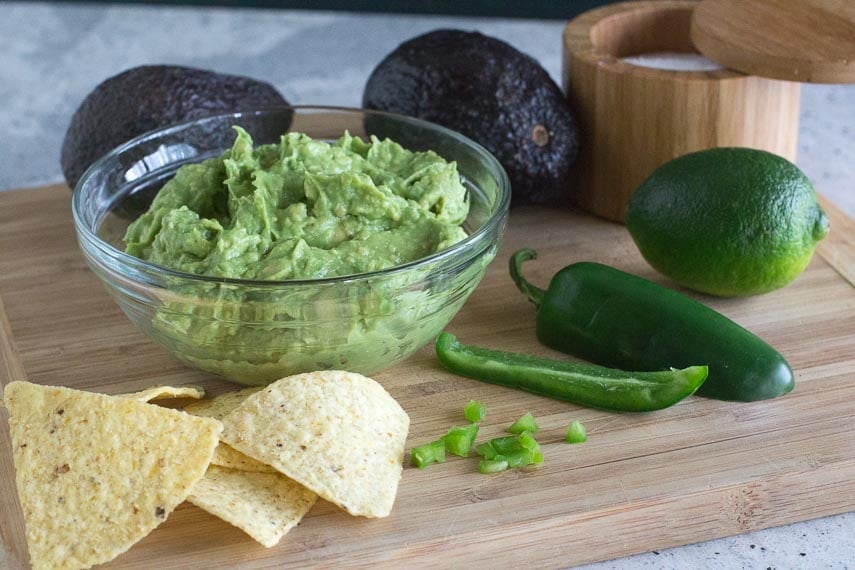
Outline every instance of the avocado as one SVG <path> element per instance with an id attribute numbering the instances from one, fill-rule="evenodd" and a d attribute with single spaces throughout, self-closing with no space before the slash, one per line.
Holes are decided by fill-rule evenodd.
<path id="1" fill-rule="evenodd" d="M 574 112 L 558 86 L 535 60 L 502 41 L 479 33 L 456 30 L 436 30 L 404 42 L 377 65 L 368 80 L 363 97 L 363 107 L 413 116 L 439 124 L 461 133 L 478 142 L 495 155 L 507 172 L 512 184 L 512 204 L 566 204 L 571 202 L 571 168 L 578 154 L 579 134 Z"/>
<path id="2" fill-rule="evenodd" d="M 185 121 L 213 115 L 289 104 L 272 85 L 250 78 L 224 74 L 195 68 L 169 65 L 148 65 L 129 69 L 100 83 L 86 97 L 73 115 L 61 148 L 61 166 L 68 185 L 73 189 L 85 170 L 99 158 L 117 146 L 145 132 Z"/>

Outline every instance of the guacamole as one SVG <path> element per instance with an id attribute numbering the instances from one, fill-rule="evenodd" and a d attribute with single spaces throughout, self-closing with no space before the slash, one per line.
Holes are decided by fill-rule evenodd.
<path id="1" fill-rule="evenodd" d="M 497 243 L 475 263 L 438 273 L 433 262 L 408 271 L 343 282 L 306 282 L 280 286 L 270 280 L 299 280 L 351 275 L 399 265 L 440 251 L 466 237 L 461 225 L 469 212 L 469 197 L 455 165 L 432 152 L 410 152 L 391 140 L 363 140 L 346 134 L 332 144 L 293 133 L 282 136 L 281 143 L 254 148 L 250 136 L 238 127 L 236 142 L 223 156 L 180 168 L 158 193 L 147 212 L 130 224 L 125 236 L 127 252 L 158 265 L 200 275 L 260 280 L 252 284 L 168 277 L 157 312 L 148 324 L 150 335 L 186 363 L 244 384 L 263 384 L 297 372 L 335 368 L 369 374 L 412 353 L 436 335 L 462 305 L 495 254 Z"/>
<path id="2" fill-rule="evenodd" d="M 279 143 L 254 147 L 249 133 L 236 126 L 237 137 L 232 148 L 220 157 L 180 168 L 158 193 L 149 210 L 130 225 L 125 236 L 126 252 L 161 266 L 200 275 L 258 280 L 313 279 L 369 272 L 395 266 L 430 255 L 460 241 L 466 235 L 461 226 L 469 211 L 467 193 L 454 164 L 431 152 L 410 152 L 389 139 L 364 141 L 346 133 L 333 145 L 295 132 L 284 135 Z"/>

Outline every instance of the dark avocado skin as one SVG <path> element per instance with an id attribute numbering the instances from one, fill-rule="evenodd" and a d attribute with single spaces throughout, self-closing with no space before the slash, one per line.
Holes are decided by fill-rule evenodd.
<path id="1" fill-rule="evenodd" d="M 132 68 L 102 82 L 86 97 L 73 115 L 62 145 L 61 164 L 68 185 L 73 189 L 85 170 L 96 160 L 117 146 L 147 131 L 211 115 L 285 105 L 289 104 L 272 85 L 251 78 L 222 74 L 211 71 L 187 67 L 167 65 L 150 65 Z"/>
<path id="2" fill-rule="evenodd" d="M 557 85 L 535 60 L 502 41 L 478 33 L 455 30 L 436 30 L 404 42 L 379 63 L 368 80 L 363 97 L 363 107 L 413 116 L 445 126 L 477 141 L 495 155 L 507 172 L 512 184 L 512 204 L 570 204 L 571 198 L 570 172 L 578 153 L 579 139 L 577 122 L 567 100 Z"/>

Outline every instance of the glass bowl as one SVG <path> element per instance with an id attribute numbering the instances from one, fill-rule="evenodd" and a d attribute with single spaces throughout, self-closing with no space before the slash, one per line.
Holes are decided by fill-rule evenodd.
<path id="1" fill-rule="evenodd" d="M 434 338 L 454 316 L 483 277 L 488 263 L 494 258 L 506 223 L 510 198 L 509 180 L 497 160 L 485 149 L 460 134 L 428 122 L 392 114 L 330 107 L 283 107 L 209 117 L 147 133 L 120 146 L 92 165 L 74 189 L 72 207 L 78 242 L 88 264 L 129 319 L 148 336 L 192 367 L 247 385 L 264 384 L 290 374 L 327 368 L 373 374 L 407 357 Z M 276 142 L 287 131 L 303 132 L 316 139 L 333 141 L 348 130 L 352 135 L 390 137 L 414 152 L 431 149 L 456 165 L 470 196 L 470 212 L 464 226 L 468 237 L 449 248 L 419 260 L 380 271 L 316 280 L 258 281 L 200 276 L 157 266 L 125 253 L 122 239 L 130 222 L 147 209 L 157 191 L 182 165 L 221 155 L 234 141 L 233 124 L 248 130 L 256 145 Z"/>

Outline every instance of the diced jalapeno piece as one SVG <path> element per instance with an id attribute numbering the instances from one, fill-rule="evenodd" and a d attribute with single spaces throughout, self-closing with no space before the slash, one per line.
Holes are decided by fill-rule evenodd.
<path id="1" fill-rule="evenodd" d="M 494 459 L 498 452 L 495 450 L 490 442 L 486 442 L 476 446 L 476 453 L 484 458 L 489 460 Z"/>
<path id="2" fill-rule="evenodd" d="M 568 444 L 572 444 L 585 442 L 587 438 L 586 433 L 586 429 L 580 421 L 574 419 L 568 426 L 565 438 L 565 440 Z"/>
<path id="3" fill-rule="evenodd" d="M 484 474 L 500 472 L 508 469 L 508 462 L 505 458 L 498 459 L 503 456 L 496 456 L 496 458 L 492 460 L 483 459 L 479 463 L 479 472 Z"/>
<path id="4" fill-rule="evenodd" d="M 533 453 L 540 452 L 540 446 L 531 433 L 525 431 L 518 436 L 519 441 L 522 447 L 528 450 Z"/>
<path id="5" fill-rule="evenodd" d="M 411 450 L 411 464 L 421 469 L 433 463 L 443 463 L 445 460 L 445 442 L 441 439 L 421 446 L 416 447 Z"/>
<path id="6" fill-rule="evenodd" d="M 486 408 L 484 404 L 474 400 L 470 400 L 468 404 L 464 407 L 465 420 L 475 423 L 482 421 L 486 415 Z"/>
<path id="7" fill-rule="evenodd" d="M 512 453 L 524 449 L 517 436 L 505 436 L 492 439 L 489 442 L 496 451 L 498 453 L 503 455 L 508 453 Z"/>
<path id="8" fill-rule="evenodd" d="M 514 422 L 508 429 L 509 433 L 519 434 L 525 431 L 533 434 L 539 431 L 539 428 L 531 412 L 528 412 Z"/>
<path id="9" fill-rule="evenodd" d="M 532 453 L 526 449 L 522 449 L 505 455 L 509 468 L 519 468 L 524 467 L 532 463 Z"/>
<path id="10" fill-rule="evenodd" d="M 442 439 L 444 443 L 446 451 L 455 455 L 463 457 L 468 456 L 478 432 L 478 425 L 473 423 L 466 426 L 453 426 Z"/>

